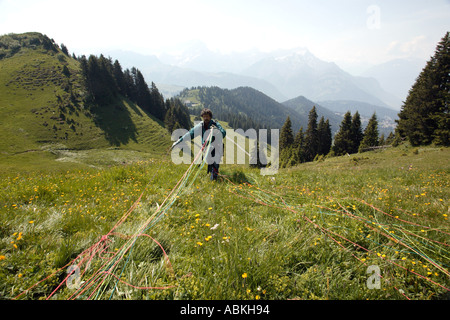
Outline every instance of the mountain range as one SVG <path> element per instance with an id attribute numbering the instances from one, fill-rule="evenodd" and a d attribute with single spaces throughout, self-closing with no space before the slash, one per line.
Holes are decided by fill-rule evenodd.
<path id="1" fill-rule="evenodd" d="M 104 52 L 114 60 L 118 60 L 123 68 L 139 68 L 148 83 L 154 82 L 165 97 L 177 96 L 188 101 L 191 97 L 178 95 L 186 88 L 201 87 L 210 89 L 204 94 L 209 100 L 199 101 L 204 107 L 216 102 L 215 109 L 223 109 L 223 114 L 238 123 L 250 119 L 262 127 L 281 128 L 288 115 L 291 119 L 295 132 L 301 127 L 306 128 L 309 111 L 315 106 L 318 116 L 330 120 L 333 134 L 338 130 L 344 114 L 348 111 L 360 113 L 363 126 L 375 111 L 378 117 L 380 133 L 388 134 L 393 130 L 398 111 L 386 102 L 393 96 L 382 88 L 376 79 L 368 77 L 355 77 L 339 68 L 335 63 L 322 61 L 304 48 L 267 53 L 257 51 L 224 55 L 211 52 L 206 47 L 199 45 L 175 55 L 149 56 L 126 51 Z M 134 145 L 140 148 L 162 148 L 161 136 L 166 141 L 170 140 L 162 124 L 141 110 L 139 106 L 123 97 L 118 98 L 93 114 L 85 106 L 80 64 L 82 60 L 66 53 L 47 37 L 37 33 L 0 36 L 0 69 L 3 75 L 0 80 L 0 101 L 2 117 L 2 133 L 11 138 L 1 146 L 8 154 L 39 149 L 42 143 L 63 142 L 65 146 L 77 149 L 96 146 L 117 145 L 117 141 L 127 146 Z M 378 72 L 380 77 L 388 78 L 388 65 L 383 69 L 370 69 L 368 73 Z M 148 133 L 154 131 L 153 138 L 147 140 Z M 124 131 L 128 140 L 124 141 Z M 29 88 L 31 82 L 34 86 Z"/>
<path id="2" fill-rule="evenodd" d="M 250 51 L 224 54 L 211 51 L 201 42 L 193 41 L 176 53 L 148 56 L 126 51 L 116 51 L 106 52 L 114 59 L 119 59 L 125 66 L 134 65 L 138 66 L 147 79 L 155 82 L 165 95 L 175 95 L 184 88 L 200 86 L 216 86 L 227 89 L 249 86 L 262 92 L 279 102 L 284 102 L 301 96 L 318 103 L 322 101 L 357 101 L 398 111 L 410 88 L 426 62 L 418 60 L 396 60 L 372 67 L 359 76 L 352 75 L 339 67 L 336 63 L 323 61 L 315 56 L 306 48 L 300 48 L 270 52 Z"/>

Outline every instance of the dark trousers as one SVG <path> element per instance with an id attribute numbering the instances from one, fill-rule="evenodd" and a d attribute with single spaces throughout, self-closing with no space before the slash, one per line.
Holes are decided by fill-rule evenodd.
<path id="1" fill-rule="evenodd" d="M 207 174 L 211 173 L 211 180 L 216 180 L 219 172 L 219 163 L 213 162 L 212 164 L 208 164 Z M 213 157 L 215 156 L 215 149 L 213 149 L 210 154 L 211 157 Z M 211 158 L 209 159 L 213 160 Z"/>
<path id="2" fill-rule="evenodd" d="M 219 169 L 219 164 L 215 163 L 208 165 L 208 169 L 207 172 L 208 174 L 211 173 L 211 180 L 216 180 L 218 175 Z"/>

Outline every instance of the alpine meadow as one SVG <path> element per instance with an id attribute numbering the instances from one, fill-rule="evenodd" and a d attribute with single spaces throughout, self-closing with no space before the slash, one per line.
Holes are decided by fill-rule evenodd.
<path id="1" fill-rule="evenodd" d="M 396 128 L 385 136 L 376 113 L 363 121 L 358 111 L 339 116 L 318 106 L 282 104 L 249 86 L 231 89 L 204 86 L 185 88 L 177 96 L 165 98 L 154 82 L 148 83 L 138 67 L 124 69 L 119 61 L 102 55 L 78 56 L 42 33 L 29 33 L 0 35 L 0 132 L 3 139 L 0 144 L 0 300 L 293 300 L 449 300 L 450 282 L 450 233 L 449 216 L 450 180 L 449 143 L 450 41 L 448 32 L 437 45 L 435 53 L 417 79 L 399 113 Z M 211 144 L 205 143 L 202 152 L 191 156 L 200 162 L 175 165 L 171 159 L 172 131 L 193 128 L 203 108 L 211 109 L 215 118 L 227 129 L 280 129 L 280 167 L 275 175 L 260 175 L 261 164 L 221 163 L 218 181 L 210 181 L 202 155 L 209 152 Z M 227 140 L 224 148 L 236 148 Z"/>

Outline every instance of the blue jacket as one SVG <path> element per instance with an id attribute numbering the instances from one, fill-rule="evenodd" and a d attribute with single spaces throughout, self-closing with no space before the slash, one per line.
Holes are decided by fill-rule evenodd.
<path id="1" fill-rule="evenodd" d="M 195 126 L 187 133 L 177 141 L 177 144 L 181 142 L 182 141 L 190 135 L 191 139 L 194 139 L 195 133 L 200 132 L 200 126 L 201 128 L 202 146 L 204 143 L 204 133 L 211 128 L 211 125 L 214 125 L 222 134 L 224 139 L 226 135 L 226 132 L 220 124 L 219 122 L 211 119 L 208 126 L 206 127 L 202 121 Z"/>

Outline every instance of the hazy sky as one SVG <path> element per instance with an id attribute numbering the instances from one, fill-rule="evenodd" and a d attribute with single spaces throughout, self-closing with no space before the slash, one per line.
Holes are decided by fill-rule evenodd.
<path id="1" fill-rule="evenodd" d="M 70 51 L 78 55 L 104 52 L 114 49 L 125 49 L 147 54 L 156 54 L 192 40 L 201 40 L 212 50 L 224 52 L 241 51 L 254 48 L 266 51 L 282 48 L 306 47 L 316 56 L 326 61 L 333 61 L 344 67 L 353 68 L 359 66 L 380 63 L 399 57 L 415 57 L 427 60 L 433 55 L 436 45 L 450 28 L 450 0 L 304 0 L 125 0 L 0 0 L 0 34 L 34 31 L 44 33 L 59 44 L 64 43 Z"/>

